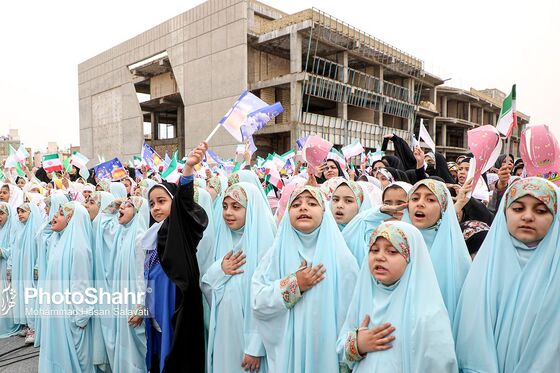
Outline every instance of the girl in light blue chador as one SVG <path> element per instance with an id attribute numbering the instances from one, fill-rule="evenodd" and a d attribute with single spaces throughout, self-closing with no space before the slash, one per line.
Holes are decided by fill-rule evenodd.
<path id="1" fill-rule="evenodd" d="M 347 180 L 342 177 L 336 177 L 328 180 L 322 184 L 321 188 L 328 197 L 331 211 L 339 228 L 342 232 L 349 223 L 360 213 L 369 210 L 372 206 L 370 197 L 362 188 L 358 183 Z"/>
<path id="2" fill-rule="evenodd" d="M 118 226 L 117 215 L 105 212 L 105 209 L 116 199 L 111 193 L 103 191 L 98 191 L 92 193 L 84 204 L 89 214 L 92 221 L 92 250 L 94 281 L 95 288 L 107 291 L 111 291 L 112 278 L 109 278 L 112 274 L 113 261 L 111 255 L 111 249 Z M 109 360 L 107 350 L 114 351 L 115 339 L 114 335 L 115 331 L 113 327 L 111 317 L 103 316 L 104 313 L 111 312 L 111 305 L 98 303 L 94 306 L 100 315 L 92 318 L 93 339 L 94 343 L 93 348 L 93 365 L 104 371 L 109 371 Z"/>
<path id="3" fill-rule="evenodd" d="M 409 192 L 408 210 L 403 217 L 403 221 L 411 223 L 420 230 L 427 246 L 438 281 L 444 302 L 447 308 L 451 322 L 453 325 L 458 299 L 466 276 L 469 271 L 471 260 L 456 214 L 452 198 L 444 183 L 433 179 L 426 179 L 416 183 Z"/>
<path id="4" fill-rule="evenodd" d="M 398 221 L 381 223 L 372 233 L 368 255 L 362 266 L 347 317 L 338 340 L 338 351 L 354 373 L 367 372 L 443 372 L 458 372 L 450 323 L 428 252 L 421 233 L 410 224 Z"/>
<path id="5" fill-rule="evenodd" d="M 266 372 L 266 366 L 264 345 L 255 325 L 250 305 L 250 282 L 255 269 L 273 240 L 276 232 L 276 225 L 268 205 L 263 202 L 259 190 L 249 183 L 241 182 L 233 185 L 225 192 L 222 209 L 223 213 L 219 223 L 212 258 L 213 262 L 202 279 L 202 289 L 211 307 L 208 342 L 207 371 L 218 373 L 253 371 Z"/>
<path id="6" fill-rule="evenodd" d="M 559 189 L 551 183 L 538 177 L 531 177 L 513 182 L 502 199 L 494 221 L 465 281 L 458 306 L 454 330 L 458 363 L 462 373 L 498 373 L 557 372 L 560 366 L 560 347 L 558 333 L 560 329 L 560 222 L 558 216 Z"/>
<path id="7" fill-rule="evenodd" d="M 213 203 L 213 217 L 214 227 L 222 218 L 222 204 L 225 192 L 228 186 L 228 178 L 223 175 L 215 175 L 208 180 L 206 190 L 210 193 Z"/>
<path id="8" fill-rule="evenodd" d="M 53 219 L 51 226 L 57 239 L 52 240 L 48 250 L 47 267 L 43 292 L 49 294 L 69 292 L 82 295 L 85 299 L 86 289 L 92 288 L 91 225 L 90 218 L 86 209 L 77 202 L 70 202 L 63 205 Z M 49 304 L 44 300 L 40 301 L 41 312 L 45 315 L 42 319 L 41 328 L 41 349 L 39 359 L 39 372 L 55 373 L 93 372 L 92 355 L 91 324 L 89 320 L 93 311 L 93 307 L 85 302 L 75 302 L 71 301 L 60 304 L 53 302 Z"/>
<path id="9" fill-rule="evenodd" d="M 13 312 L 10 308 L 11 297 L 10 290 L 10 285 L 7 276 L 7 267 L 10 256 L 16 240 L 15 227 L 18 222 L 16 216 L 8 203 L 4 202 L 0 202 L 0 297 L 0 311 L 2 316 L 0 316 L 0 338 L 5 338 L 10 336 L 16 334 L 20 326 L 14 322 Z"/>
<path id="10" fill-rule="evenodd" d="M 287 205 L 287 212 L 281 221 L 277 237 L 255 272 L 252 282 L 252 306 L 257 326 L 263 340 L 267 356 L 268 367 L 271 372 L 316 373 L 338 373 L 342 365 L 337 354 L 337 338 L 343 324 L 356 280 L 358 271 L 357 263 L 348 249 L 332 215 L 329 210 L 325 211 L 325 203 L 319 190 L 311 186 L 302 186 L 294 190 Z"/>
<path id="11" fill-rule="evenodd" d="M 12 268 L 12 286 L 16 292 L 14 314 L 14 322 L 21 325 L 26 331 L 26 344 L 34 344 L 35 322 L 35 317 L 33 313 L 35 309 L 35 304 L 26 304 L 25 297 L 26 289 L 35 289 L 37 284 L 37 275 L 35 268 L 37 257 L 37 244 L 36 235 L 42 223 L 42 217 L 39 208 L 35 205 L 31 203 L 25 203 L 17 208 L 18 216 L 21 224 L 11 258 Z"/>
<path id="12" fill-rule="evenodd" d="M 141 197 L 134 196 L 121 203 L 118 212 L 118 219 L 119 227 L 115 236 L 111 253 L 113 265 L 111 288 L 113 292 L 140 294 L 145 293 L 144 272 L 144 252 L 141 243 L 149 224 L 149 208 L 147 200 Z M 144 313 L 144 298 L 131 299 L 127 297 L 122 303 L 113 306 L 113 310 L 118 312 L 111 319 L 115 338 L 113 355 L 109 354 L 109 361 L 113 372 L 146 372 L 146 336 L 143 321 Z"/>
<path id="13" fill-rule="evenodd" d="M 261 196 L 267 205 L 268 207 L 268 199 L 260 181 L 258 176 L 251 170 L 246 170 L 245 169 L 234 172 L 228 176 L 228 186 L 234 185 L 239 182 L 246 182 L 252 184 L 257 187 L 259 191 Z"/>
<path id="14" fill-rule="evenodd" d="M 46 220 L 37 233 L 35 238 L 37 242 L 37 259 L 35 268 L 38 276 L 37 287 L 40 288 L 44 286 L 43 282 L 46 274 L 47 260 L 48 253 L 47 252 L 51 239 L 53 239 L 53 231 L 51 227 L 51 223 L 54 216 L 59 210 L 62 205 L 68 202 L 68 198 L 65 194 L 59 193 L 49 195 L 45 200 L 45 205 L 47 216 Z M 41 322 L 41 315 L 39 314 L 35 319 L 35 341 L 34 346 L 38 348 L 40 344 Z"/>

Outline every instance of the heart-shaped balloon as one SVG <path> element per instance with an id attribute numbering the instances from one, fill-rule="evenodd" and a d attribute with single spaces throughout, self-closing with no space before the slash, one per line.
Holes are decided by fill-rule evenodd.
<path id="1" fill-rule="evenodd" d="M 557 140 L 550 130 L 547 125 L 534 125 L 526 128 L 521 135 L 520 146 L 520 153 L 525 165 L 525 171 L 527 176 L 535 176 L 542 177 L 555 183 L 560 186 L 560 147 Z"/>

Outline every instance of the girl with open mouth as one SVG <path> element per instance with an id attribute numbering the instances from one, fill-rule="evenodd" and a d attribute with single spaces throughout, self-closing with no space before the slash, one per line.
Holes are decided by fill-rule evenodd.
<path id="1" fill-rule="evenodd" d="M 419 230 L 407 223 L 396 221 L 382 223 L 371 235 L 370 245 L 367 262 L 362 266 L 347 317 L 338 340 L 338 350 L 354 373 L 367 372 L 458 372 L 450 322 L 424 240 Z"/>
<path id="2" fill-rule="evenodd" d="M 433 179 L 425 179 L 416 183 L 409 192 L 408 208 L 403 217 L 403 221 L 410 223 L 420 230 L 427 246 L 438 281 L 444 302 L 447 308 L 451 322 L 453 323 L 457 304 L 463 283 L 471 265 L 471 259 L 462 234 L 450 193 L 444 183 Z"/>
<path id="3" fill-rule="evenodd" d="M 338 373 L 340 368 L 336 347 L 336 340 L 347 310 L 355 283 L 358 267 L 343 238 L 330 211 L 325 211 L 325 204 L 320 189 L 308 185 L 295 188 L 287 204 L 287 212 L 282 219 L 276 238 L 255 272 L 252 281 L 251 302 L 258 331 L 263 339 L 266 352 L 268 368 L 271 372 Z"/>

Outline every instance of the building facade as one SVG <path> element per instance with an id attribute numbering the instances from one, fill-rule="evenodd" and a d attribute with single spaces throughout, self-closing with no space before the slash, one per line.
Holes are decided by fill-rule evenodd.
<path id="1" fill-rule="evenodd" d="M 317 9 L 309 9 L 290 15 L 259 2 L 250 0 L 210 0 L 100 54 L 79 65 L 80 127 L 80 151 L 92 160 L 98 155 L 106 157 L 118 156 L 125 161 L 138 154 L 144 141 L 151 143 L 160 154 L 179 150 L 180 155 L 203 141 L 244 90 L 249 90 L 268 103 L 281 102 L 285 111 L 254 137 L 260 154 L 274 151 L 281 153 L 293 147 L 296 139 L 308 134 L 319 134 L 339 147 L 358 139 L 368 149 L 379 147 L 385 134 L 395 133 L 408 141 L 422 119 L 442 152 L 451 155 L 465 151 L 466 142 L 454 142 L 456 129 L 465 131 L 478 123 L 478 117 L 467 117 L 467 124 L 454 122 L 448 98 L 444 117 L 441 99 L 448 91 L 437 89 L 444 81 L 423 69 L 423 61 Z M 230 156 L 237 141 L 221 128 L 209 144 L 219 155 Z M 481 104 L 488 113 L 496 111 L 490 106 Z"/>

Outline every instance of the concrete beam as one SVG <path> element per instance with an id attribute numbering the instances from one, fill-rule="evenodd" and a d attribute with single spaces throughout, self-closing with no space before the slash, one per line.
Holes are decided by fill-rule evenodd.
<path id="1" fill-rule="evenodd" d="M 310 19 L 301 23 L 295 24 L 276 30 L 263 34 L 258 37 L 258 44 L 262 43 L 289 35 L 293 33 L 313 27 L 313 23 Z"/>
<path id="2" fill-rule="evenodd" d="M 306 73 L 302 72 L 287 74 L 281 76 L 266 80 L 259 81 L 249 85 L 249 90 L 257 90 L 265 88 L 288 84 L 298 81 L 302 81 L 306 79 Z"/>

